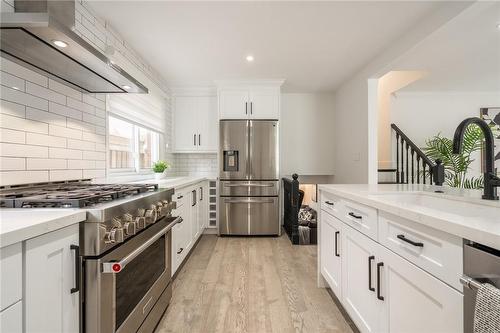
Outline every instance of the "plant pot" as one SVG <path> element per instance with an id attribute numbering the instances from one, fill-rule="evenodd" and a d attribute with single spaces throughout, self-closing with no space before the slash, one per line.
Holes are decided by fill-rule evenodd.
<path id="1" fill-rule="evenodd" d="M 164 178 L 165 178 L 165 173 L 163 172 L 159 173 L 154 173 L 155 176 L 155 180 L 158 181 Z"/>

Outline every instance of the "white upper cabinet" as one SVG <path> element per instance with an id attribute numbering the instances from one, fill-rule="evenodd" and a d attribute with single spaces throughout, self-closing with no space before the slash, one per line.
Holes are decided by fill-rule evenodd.
<path id="1" fill-rule="evenodd" d="M 218 147 L 217 140 L 218 136 L 217 127 L 218 120 L 217 113 L 217 104 L 215 96 L 176 96 L 174 100 L 173 120 L 174 124 L 174 152 L 216 152 Z"/>
<path id="2" fill-rule="evenodd" d="M 219 115 L 220 119 L 279 119 L 280 111 L 280 87 L 283 81 L 258 81 L 254 82 L 220 82 L 218 90 L 219 104 Z"/>

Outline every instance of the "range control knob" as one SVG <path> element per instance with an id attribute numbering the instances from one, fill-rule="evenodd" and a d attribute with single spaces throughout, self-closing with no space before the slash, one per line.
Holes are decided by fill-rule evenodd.
<path id="1" fill-rule="evenodd" d="M 157 218 L 163 217 L 165 214 L 165 212 L 163 208 L 163 203 L 160 201 L 155 204 L 155 205 L 157 212 L 157 216 L 158 214 Z"/>
<path id="2" fill-rule="evenodd" d="M 127 213 L 127 214 L 124 215 L 125 224 L 124 222 L 123 227 L 125 235 L 130 236 L 128 235 L 133 235 L 136 233 L 136 229 L 137 229 L 136 223 L 132 215 Z"/>
<path id="3" fill-rule="evenodd" d="M 145 219 L 147 224 L 152 224 L 156 222 L 158 216 L 156 208 L 153 204 L 152 207 L 145 212 Z"/>
<path id="4" fill-rule="evenodd" d="M 113 217 L 111 223 L 112 221 L 112 227 L 115 228 L 121 228 L 122 226 L 122 222 L 121 218 L 117 217 Z"/>
<path id="5" fill-rule="evenodd" d="M 135 219 L 136 228 L 140 230 L 145 228 L 146 226 L 146 218 L 143 216 L 137 216 Z"/>
<path id="6" fill-rule="evenodd" d="M 112 228 L 110 231 L 106 232 L 104 238 L 104 242 L 107 244 L 111 244 L 121 242 L 123 242 L 124 238 L 123 228 Z"/>

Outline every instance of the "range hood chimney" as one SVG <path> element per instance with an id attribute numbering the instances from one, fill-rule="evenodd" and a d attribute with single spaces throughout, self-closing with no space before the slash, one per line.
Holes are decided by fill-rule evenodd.
<path id="1" fill-rule="evenodd" d="M 75 31 L 75 0 L 15 0 L 15 13 L 1 13 L 0 46 L 1 56 L 6 58 L 83 92 L 90 93 L 148 93 L 148 89 L 81 37 Z"/>

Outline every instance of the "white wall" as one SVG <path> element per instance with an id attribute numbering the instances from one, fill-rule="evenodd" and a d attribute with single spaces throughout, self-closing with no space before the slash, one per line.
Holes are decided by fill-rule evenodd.
<path id="1" fill-rule="evenodd" d="M 460 3 L 448 3 L 439 10 L 435 11 L 430 15 L 421 24 L 410 31 L 404 33 L 398 41 L 394 41 L 386 50 L 352 77 L 346 80 L 337 90 L 335 94 L 335 111 L 334 132 L 336 148 L 335 153 L 335 179 L 337 183 L 367 183 L 369 176 L 369 164 L 376 167 L 377 163 L 377 155 L 372 153 L 369 159 L 369 142 L 376 151 L 376 137 L 377 117 L 369 117 L 369 107 L 376 113 L 378 104 L 377 95 L 369 101 L 368 94 L 368 80 L 380 78 L 384 74 L 391 70 L 391 64 L 423 39 L 471 4 L 462 1 Z M 368 135 L 370 125 L 371 136 Z"/>
<path id="2" fill-rule="evenodd" d="M 281 175 L 289 175 L 295 173 L 302 175 L 335 175 L 334 160 L 334 108 L 333 94 L 314 94 L 308 93 L 298 94 L 281 94 L 281 117 L 280 121 L 281 141 Z"/>

